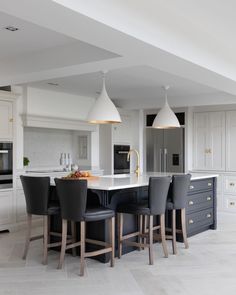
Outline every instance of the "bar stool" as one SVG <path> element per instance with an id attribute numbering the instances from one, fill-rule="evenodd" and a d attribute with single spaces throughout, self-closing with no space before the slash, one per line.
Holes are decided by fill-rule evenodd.
<path id="1" fill-rule="evenodd" d="M 115 211 L 102 207 L 86 208 L 87 200 L 87 180 L 59 179 L 55 179 L 56 187 L 60 202 L 61 207 L 62 225 L 62 241 L 60 257 L 58 269 L 61 269 L 64 261 L 65 251 L 68 249 L 80 246 L 80 276 L 84 276 L 84 261 L 86 257 L 91 257 L 106 253 L 111 253 L 111 260 L 110 264 L 112 268 L 114 265 L 115 243 Z M 91 239 L 86 239 L 86 222 L 94 222 L 109 219 L 109 233 L 110 239 L 109 243 L 103 241 L 99 241 Z M 66 239 L 67 233 L 67 224 L 68 220 L 80 223 L 80 241 L 67 245 Z M 85 252 L 85 243 L 95 244 L 106 248 L 89 252 Z"/>
<path id="2" fill-rule="evenodd" d="M 166 202 L 171 179 L 170 175 L 165 177 L 149 177 L 148 198 L 148 203 L 138 203 L 122 204 L 117 207 L 118 229 L 118 257 L 121 258 L 122 252 L 122 243 L 124 242 L 129 245 L 137 247 L 140 249 L 145 247 L 149 247 L 149 264 L 152 265 L 153 263 L 153 230 L 160 229 L 161 233 L 162 243 L 163 248 L 166 258 L 168 255 L 166 242 L 165 235 L 165 220 Z M 125 235 L 123 235 L 123 213 L 130 214 L 139 215 L 139 231 Z M 149 227 L 148 233 L 144 233 L 142 229 L 142 222 L 144 216 L 145 220 L 148 216 L 149 223 L 148 221 Z M 153 216 L 160 216 L 160 225 L 153 227 Z M 138 237 L 138 242 L 127 241 L 129 239 L 134 237 Z M 148 243 L 142 243 L 142 238 L 145 238 L 148 237 Z"/>
<path id="3" fill-rule="evenodd" d="M 50 243 L 50 235 L 59 235 L 56 233 L 50 232 L 50 218 L 52 215 L 56 215 L 60 214 L 60 209 L 59 202 L 50 201 L 50 177 L 39 177 L 25 176 L 21 175 L 20 177 L 22 184 L 26 201 L 27 221 L 28 226 L 27 230 L 25 246 L 24 250 L 23 259 L 26 259 L 30 243 L 30 242 L 38 239 L 43 238 L 43 264 L 47 264 L 48 248 L 55 247 L 61 244 L 59 243 Z M 43 235 L 35 236 L 31 237 L 32 221 L 32 215 L 38 215 L 43 216 Z"/>
<path id="4" fill-rule="evenodd" d="M 173 175 L 172 178 L 172 183 L 170 191 L 170 196 L 171 198 L 167 200 L 167 206 L 166 208 L 172 212 L 172 228 L 167 231 L 171 231 L 172 235 L 167 235 L 167 239 L 172 239 L 173 254 L 177 254 L 176 236 L 176 232 L 182 234 L 183 239 L 185 246 L 186 250 L 189 246 L 187 239 L 186 220 L 186 208 L 185 210 L 187 199 L 187 195 L 189 188 L 191 176 L 191 174 L 186 174 L 184 175 Z M 181 225 L 182 229 L 176 229 L 176 210 L 180 210 L 181 214 Z"/>

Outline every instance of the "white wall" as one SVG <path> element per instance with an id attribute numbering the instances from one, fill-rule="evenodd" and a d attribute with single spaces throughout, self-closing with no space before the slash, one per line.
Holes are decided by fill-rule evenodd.
<path id="1" fill-rule="evenodd" d="M 61 153 L 70 153 L 71 157 L 72 163 L 77 164 L 80 166 L 91 166 L 91 135 L 89 132 L 79 131 L 61 130 L 44 128 L 40 128 L 26 127 L 24 130 L 24 156 L 28 157 L 30 161 L 29 167 L 35 168 L 38 167 L 56 167 L 60 166 L 60 161 Z M 79 145 L 79 135 L 84 135 L 88 136 L 88 159 L 79 159 L 79 153 L 78 155 Z"/>
<path id="2" fill-rule="evenodd" d="M 24 111 L 30 115 L 35 115 L 49 117 L 70 119 L 81 120 L 86 120 L 87 115 L 89 110 L 94 102 L 94 98 L 75 95 L 70 94 L 63 92 L 49 91 L 49 90 L 27 87 L 27 96 L 24 101 L 25 103 L 25 107 Z"/>

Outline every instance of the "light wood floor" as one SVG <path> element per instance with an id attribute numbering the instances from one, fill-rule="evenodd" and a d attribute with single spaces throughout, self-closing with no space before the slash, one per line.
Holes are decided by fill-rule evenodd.
<path id="1" fill-rule="evenodd" d="M 120 260 L 116 260 L 114 269 L 90 259 L 86 263 L 86 272 L 84 277 L 79 277 L 79 262 L 78 258 L 66 255 L 65 267 L 61 270 L 56 269 L 59 257 L 59 253 L 53 251 L 49 252 L 48 266 L 43 266 L 41 262 L 42 258 L 42 241 L 36 241 L 31 244 L 27 260 L 23 261 L 21 257 L 23 252 L 24 238 L 24 230 L 8 234 L 0 234 L 0 294 L 35 295 L 53 294 L 103 295 L 175 295 L 179 294 L 188 295 L 236 295 L 236 214 L 219 214 L 219 229 L 215 231 L 209 231 L 189 239 L 190 248 L 186 250 L 183 245 L 178 243 L 178 255 L 174 257 L 171 253 L 168 258 L 164 258 L 161 244 L 155 245 L 154 266 L 148 266 L 148 254 L 147 250 L 140 252 L 136 251 L 124 256 Z M 170 254 L 171 252 L 171 243 L 167 242 Z M 36 228 L 35 233 L 39 232 L 40 228 Z"/>

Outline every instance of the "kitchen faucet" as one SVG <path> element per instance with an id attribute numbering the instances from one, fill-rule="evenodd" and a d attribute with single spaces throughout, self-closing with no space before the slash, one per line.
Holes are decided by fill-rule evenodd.
<path id="1" fill-rule="evenodd" d="M 140 157 L 139 152 L 135 149 L 130 149 L 130 150 L 127 155 L 127 161 L 130 161 L 130 156 L 131 152 L 134 152 L 136 154 L 137 158 L 137 164 L 136 168 L 134 172 L 135 172 L 137 176 L 140 176 Z"/>

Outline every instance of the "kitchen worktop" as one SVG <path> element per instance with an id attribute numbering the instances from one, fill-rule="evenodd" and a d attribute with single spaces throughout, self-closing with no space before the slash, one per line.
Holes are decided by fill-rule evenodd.
<path id="1" fill-rule="evenodd" d="M 150 172 L 152 173 L 147 173 L 143 174 L 138 177 L 134 173 L 132 174 L 125 174 L 107 175 L 101 176 L 97 178 L 89 180 L 88 181 L 88 188 L 90 189 L 101 190 L 105 190 L 107 191 L 123 189 L 147 186 L 149 181 L 149 177 L 153 176 L 157 176 L 161 177 L 171 175 L 174 173 L 160 173 Z M 217 174 L 207 175 L 199 174 L 196 174 L 192 175 L 191 180 L 195 180 L 211 178 L 219 176 Z M 52 180 L 52 185 L 54 182 L 53 177 Z"/>

